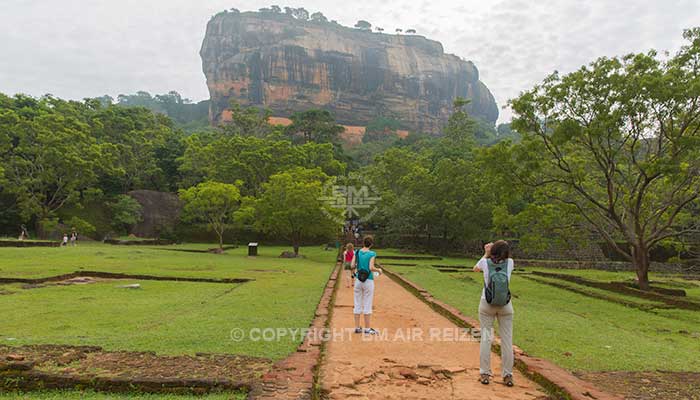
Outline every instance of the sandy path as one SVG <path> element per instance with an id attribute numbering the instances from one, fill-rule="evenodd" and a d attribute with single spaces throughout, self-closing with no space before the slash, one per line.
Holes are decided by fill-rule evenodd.
<path id="1" fill-rule="evenodd" d="M 492 366 L 496 376 L 488 387 L 478 382 L 479 371 L 478 366 L 479 343 L 461 331 L 457 326 L 434 311 L 402 287 L 386 276 L 381 276 L 375 282 L 376 286 L 372 326 L 382 333 L 379 337 L 358 335 L 351 332 L 354 323 L 352 314 L 353 296 L 351 288 L 346 288 L 344 282 L 340 283 L 333 311 L 331 326 L 335 338 L 328 343 L 326 356 L 321 373 L 322 389 L 329 399 L 428 399 L 432 400 L 451 399 L 534 399 L 545 396 L 537 385 L 516 371 L 514 376 L 516 385 L 510 389 L 501 383 L 500 372 L 500 357 L 492 354 Z"/>

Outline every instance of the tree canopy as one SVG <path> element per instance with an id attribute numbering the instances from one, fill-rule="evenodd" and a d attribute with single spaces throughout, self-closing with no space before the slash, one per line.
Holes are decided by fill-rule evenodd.
<path id="1" fill-rule="evenodd" d="M 601 58 L 564 77 L 555 73 L 533 89 L 524 93 L 511 103 L 516 116 L 513 126 L 523 134 L 522 143 L 508 150 L 511 163 L 506 167 L 521 184 L 536 188 L 537 202 L 545 202 L 561 209 L 560 215 L 575 215 L 582 226 L 600 236 L 621 255 L 635 265 L 640 286 L 648 289 L 649 252 L 654 245 L 698 230 L 698 220 L 692 216 L 697 207 L 700 190 L 700 29 L 686 31 L 684 36 L 690 42 L 671 58 L 661 60 L 654 51 L 611 58 Z"/>

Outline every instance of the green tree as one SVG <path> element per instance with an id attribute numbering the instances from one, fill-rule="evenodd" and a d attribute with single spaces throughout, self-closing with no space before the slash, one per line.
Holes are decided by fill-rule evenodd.
<path id="1" fill-rule="evenodd" d="M 323 143 L 333 143 L 337 144 L 339 141 L 339 136 L 344 130 L 343 126 L 337 124 L 332 114 L 328 110 L 312 109 L 302 112 L 296 113 L 291 116 L 292 123 L 285 128 L 285 133 L 296 143 L 306 143 L 310 142 Z"/>
<path id="2" fill-rule="evenodd" d="M 94 235 L 96 231 L 95 226 L 81 218 L 76 216 L 74 216 L 65 222 L 65 226 L 66 230 L 75 231 L 78 235 L 83 236 L 90 237 Z"/>
<path id="3" fill-rule="evenodd" d="M 319 169 L 312 169 L 296 168 L 270 176 L 269 182 L 263 183 L 263 192 L 254 202 L 255 228 L 262 232 L 286 239 L 292 245 L 295 255 L 299 255 L 299 248 L 305 240 L 331 238 L 338 233 L 343 220 L 342 210 L 335 208 L 323 201 L 323 185 L 329 178 Z"/>
<path id="4" fill-rule="evenodd" d="M 109 206 L 112 216 L 111 218 L 114 228 L 119 231 L 123 231 L 128 234 L 131 227 L 142 220 L 142 207 L 140 203 L 130 196 L 126 195 L 118 195 L 113 202 L 110 203 Z"/>
<path id="5" fill-rule="evenodd" d="M 154 113 L 144 107 L 128 107 L 112 106 L 103 108 L 98 106 L 91 116 L 91 123 L 94 127 L 92 136 L 102 145 L 104 158 L 106 162 L 102 182 L 103 186 L 113 185 L 107 192 L 114 193 L 123 193 L 133 189 L 149 187 L 158 189 L 167 188 L 170 177 L 166 177 L 160 167 L 156 153 L 172 144 L 172 141 L 179 141 L 179 135 L 173 128 L 171 120 L 163 115 Z M 161 157 L 169 157 L 161 152 Z"/>
<path id="6" fill-rule="evenodd" d="M 183 184 L 187 186 L 206 180 L 212 180 L 228 183 L 242 182 L 242 189 L 245 195 L 259 195 L 261 186 L 271 175 L 294 167 L 319 168 L 328 175 L 336 175 L 345 171 L 345 165 L 336 159 L 333 145 L 328 143 L 322 144 L 312 142 L 301 145 L 293 145 L 290 141 L 284 140 L 263 139 L 254 137 L 230 136 L 193 135 L 185 140 L 186 149 L 181 160 L 180 171 L 183 175 Z"/>
<path id="7" fill-rule="evenodd" d="M 700 181 L 700 27 L 685 32 L 684 37 L 690 42 L 672 57 L 661 59 L 652 51 L 646 54 L 632 54 L 619 58 L 601 58 L 573 73 L 563 76 L 555 73 L 533 89 L 524 93 L 510 103 L 516 115 L 512 126 L 523 135 L 522 143 L 514 149 L 512 162 L 503 170 L 511 170 L 520 182 L 535 188 L 540 196 L 573 212 L 622 256 L 633 263 L 641 289 L 649 289 L 650 248 L 663 241 L 698 231 L 698 220 L 692 216 L 691 209 L 698 206 Z"/>
<path id="8" fill-rule="evenodd" d="M 241 202 L 241 196 L 238 187 L 235 185 L 216 182 L 205 182 L 189 188 L 180 190 L 178 195 L 184 204 L 182 212 L 182 219 L 185 221 L 205 224 L 217 234 L 219 243 L 219 248 L 223 251 L 223 235 L 227 227 L 231 226 L 234 221 L 235 212 L 239 209 Z"/>
<path id="9" fill-rule="evenodd" d="M 102 148 L 91 134 L 90 122 L 84 117 L 87 108 L 84 103 L 68 102 L 47 96 L 37 100 L 27 96 L 17 95 L 13 99 L 0 94 L 0 111 L 1 127 L 0 140 L 5 140 L 8 146 L 4 147 L 3 156 L 5 185 L 4 189 L 15 197 L 23 220 L 35 219 L 38 232 L 42 236 L 41 221 L 54 217 L 55 212 L 68 204 L 79 202 L 83 191 L 95 183 L 102 155 Z"/>
<path id="10" fill-rule="evenodd" d="M 234 100 L 230 101 L 231 120 L 225 123 L 220 126 L 221 131 L 229 135 L 252 136 L 261 138 L 266 137 L 273 132 L 273 126 L 269 124 L 269 119 L 272 114 L 270 109 L 260 109 L 253 107 L 243 107 Z"/>
<path id="11" fill-rule="evenodd" d="M 372 24 L 367 21 L 363 20 L 359 20 L 354 26 L 356 28 L 363 30 L 371 30 Z"/>
<path id="12" fill-rule="evenodd" d="M 453 102 L 453 112 L 448 121 L 447 125 L 444 129 L 444 133 L 447 138 L 455 142 L 474 142 L 474 137 L 475 121 L 468 116 L 466 108 L 470 101 L 461 97 L 457 97 Z"/>
<path id="13" fill-rule="evenodd" d="M 311 21 L 320 22 L 328 22 L 328 19 L 320 12 L 315 12 L 311 14 L 310 19 Z"/>

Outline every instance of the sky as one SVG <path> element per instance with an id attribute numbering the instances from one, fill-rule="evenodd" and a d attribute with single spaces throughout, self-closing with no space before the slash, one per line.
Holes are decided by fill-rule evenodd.
<path id="1" fill-rule="evenodd" d="M 555 70 L 564 73 L 575 70 L 601 56 L 612 56 L 655 49 L 675 52 L 683 44 L 682 29 L 700 25 L 700 0 L 421 0 L 409 1 L 399 0 L 369 1 L 309 0 L 275 3 L 270 1 L 196 0 L 0 0 L 0 92 L 7 94 L 22 93 L 38 96 L 49 93 L 62 98 L 79 99 L 107 94 L 114 96 L 144 90 L 154 94 L 175 90 L 187 98 L 197 101 L 209 98 L 199 52 L 208 19 L 219 11 L 233 7 L 245 12 L 274 4 L 282 6 L 303 7 L 312 12 L 318 11 L 346 26 L 353 26 L 358 19 L 364 19 L 391 32 L 396 28 L 415 28 L 418 33 L 442 43 L 446 51 L 474 62 L 479 70 L 481 79 L 493 93 L 500 108 L 522 91 L 530 88 Z M 511 120 L 511 111 L 502 108 L 499 123 Z"/>

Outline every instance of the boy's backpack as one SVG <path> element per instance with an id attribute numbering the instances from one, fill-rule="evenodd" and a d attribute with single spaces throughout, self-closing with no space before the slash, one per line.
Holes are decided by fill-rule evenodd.
<path id="1" fill-rule="evenodd" d="M 357 268 L 357 277 L 360 282 L 365 282 L 369 277 L 370 273 L 369 269 L 364 269 L 360 268 L 359 257 L 359 250 L 355 250 L 355 257 Z"/>
<path id="2" fill-rule="evenodd" d="M 509 285 L 507 270 L 508 264 L 507 260 L 501 263 L 495 263 L 488 259 L 486 259 L 489 272 L 489 279 L 487 284 L 485 284 L 485 296 L 487 303 L 497 306 L 502 306 L 506 305 L 510 302 L 511 296 Z"/>

